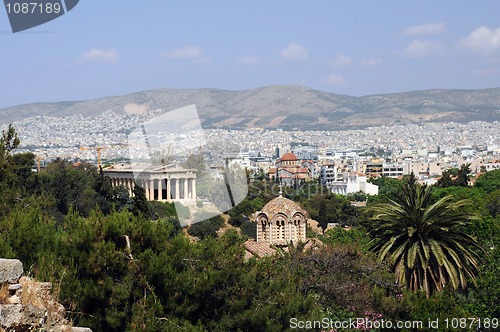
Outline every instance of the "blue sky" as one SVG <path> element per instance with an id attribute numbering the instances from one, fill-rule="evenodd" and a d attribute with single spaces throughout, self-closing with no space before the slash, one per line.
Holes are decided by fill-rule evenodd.
<path id="1" fill-rule="evenodd" d="M 224 1 L 82 0 L 73 10 L 55 20 L 23 32 L 12 34 L 5 10 L 0 9 L 0 71 L 1 77 L 0 108 L 26 103 L 41 101 L 85 100 L 158 88 L 215 88 L 231 90 L 248 89 L 277 84 L 302 85 L 325 91 L 356 96 L 436 88 L 470 89 L 500 87 L 500 1 L 354 1 L 291 1 Z"/>

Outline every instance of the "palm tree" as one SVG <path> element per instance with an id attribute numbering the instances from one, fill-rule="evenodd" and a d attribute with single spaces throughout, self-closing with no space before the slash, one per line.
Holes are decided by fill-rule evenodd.
<path id="1" fill-rule="evenodd" d="M 452 196 L 448 195 L 431 205 L 431 187 L 421 186 L 417 184 L 407 184 L 402 187 L 402 193 L 393 200 L 373 207 L 374 235 L 370 249 L 378 254 L 378 258 L 381 263 L 389 254 L 392 270 L 396 274 L 398 283 L 412 290 L 424 289 L 429 297 L 434 290 L 441 290 L 449 281 L 454 288 L 465 287 L 468 277 L 475 281 L 478 270 L 479 255 L 471 249 L 476 248 L 482 250 L 474 238 L 466 234 L 462 230 L 474 216 L 462 211 L 461 207 L 471 203 L 467 200 L 452 202 Z"/>

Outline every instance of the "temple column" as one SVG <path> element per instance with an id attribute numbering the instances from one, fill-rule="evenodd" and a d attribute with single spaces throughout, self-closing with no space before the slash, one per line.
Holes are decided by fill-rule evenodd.
<path id="1" fill-rule="evenodd" d="M 131 197 L 134 197 L 135 179 L 133 178 L 129 180 L 131 180 Z"/>
<path id="2" fill-rule="evenodd" d="M 193 184 L 193 179 L 188 179 L 189 196 L 187 197 L 191 200 L 194 200 L 193 191 L 193 187 L 192 182 Z"/>
<path id="3" fill-rule="evenodd" d="M 132 197 L 133 193 L 133 179 L 129 178 L 128 180 L 129 196 Z"/>
<path id="4" fill-rule="evenodd" d="M 162 183 L 163 179 L 159 179 L 158 182 L 158 200 L 161 201 L 163 200 L 162 193 Z"/>
<path id="5" fill-rule="evenodd" d="M 147 185 L 148 191 L 147 189 L 148 195 L 148 200 L 153 200 L 152 196 L 151 195 L 151 181 L 148 179 L 147 181 L 146 179 Z"/>
<path id="6" fill-rule="evenodd" d="M 154 180 L 149 180 L 149 184 L 150 196 L 150 200 L 154 200 L 154 189 L 155 185 L 154 184 Z"/>
<path id="7" fill-rule="evenodd" d="M 167 201 L 171 201 L 171 191 L 170 193 L 171 189 L 170 182 L 171 180 L 167 178 L 166 181 L 166 187 L 167 197 Z"/>
<path id="8" fill-rule="evenodd" d="M 180 182 L 179 179 L 174 179 L 176 180 L 175 189 L 175 199 L 178 200 L 179 200 L 179 189 L 180 185 L 179 187 Z"/>
<path id="9" fill-rule="evenodd" d="M 143 189 L 144 189 L 147 200 L 149 200 L 149 194 L 148 181 L 144 180 L 143 181 Z"/>
<path id="10" fill-rule="evenodd" d="M 184 178 L 184 192 L 183 199 L 187 200 L 189 198 L 188 193 L 188 179 L 186 178 Z"/>

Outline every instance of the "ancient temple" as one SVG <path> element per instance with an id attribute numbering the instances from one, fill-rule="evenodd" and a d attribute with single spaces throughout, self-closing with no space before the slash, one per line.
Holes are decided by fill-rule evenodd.
<path id="1" fill-rule="evenodd" d="M 123 186 L 129 191 L 129 195 L 133 197 L 133 190 L 136 183 L 143 186 L 147 200 L 172 201 L 196 201 L 196 171 L 191 169 L 185 169 L 176 165 L 154 166 L 139 172 L 130 165 L 120 164 L 103 169 L 104 174 L 109 178 L 113 186 Z"/>

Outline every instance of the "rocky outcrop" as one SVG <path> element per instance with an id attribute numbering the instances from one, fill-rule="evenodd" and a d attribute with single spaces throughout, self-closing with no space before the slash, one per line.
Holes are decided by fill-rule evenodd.
<path id="1" fill-rule="evenodd" d="M 49 332 L 92 332 L 89 328 L 84 328 L 72 327 L 64 317 L 65 311 L 64 307 L 56 301 L 50 292 L 52 288 L 52 284 L 47 282 L 38 282 L 26 276 L 22 276 L 23 272 L 23 267 L 21 261 L 14 259 L 0 259 L 0 332 L 17 332 L 32 331 L 38 329 L 42 329 Z"/>
<path id="2" fill-rule="evenodd" d="M 22 263 L 18 260 L 14 259 L 6 259 L 0 258 L 0 284 L 8 283 L 12 283 L 19 279 L 23 273 L 23 267 Z"/>

